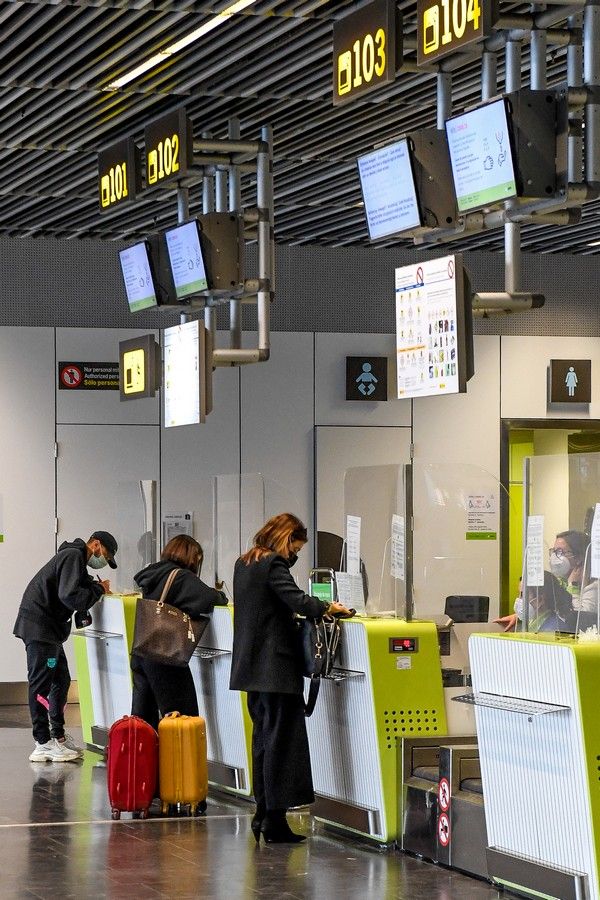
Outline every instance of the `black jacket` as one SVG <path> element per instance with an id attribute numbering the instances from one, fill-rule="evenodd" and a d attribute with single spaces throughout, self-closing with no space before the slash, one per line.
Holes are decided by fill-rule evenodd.
<path id="1" fill-rule="evenodd" d="M 69 636 L 72 616 L 75 611 L 84 611 L 92 607 L 103 595 L 103 587 L 87 572 L 87 545 L 81 538 L 74 541 L 62 543 L 56 555 L 35 575 L 26 588 L 21 602 L 13 633 L 27 643 L 31 641 L 64 642 Z"/>
<path id="2" fill-rule="evenodd" d="M 277 554 L 270 554 L 248 565 L 241 559 L 237 560 L 234 572 L 234 637 L 230 688 L 239 690 L 301 694 L 303 689 L 302 662 L 294 620 L 295 612 L 314 619 L 322 615 L 324 606 L 322 601 L 303 592 L 295 583 L 286 560 Z"/>
<path id="3" fill-rule="evenodd" d="M 158 600 L 170 572 L 174 569 L 180 569 L 164 601 L 188 614 L 192 620 L 197 620 L 207 616 L 211 613 L 215 605 L 227 605 L 227 599 L 223 593 L 207 585 L 197 576 L 188 569 L 183 568 L 170 561 L 162 561 L 148 565 L 135 575 L 134 580 L 146 598 Z"/>

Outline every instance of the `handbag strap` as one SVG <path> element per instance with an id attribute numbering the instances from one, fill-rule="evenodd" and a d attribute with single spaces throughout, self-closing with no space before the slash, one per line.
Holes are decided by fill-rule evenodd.
<path id="1" fill-rule="evenodd" d="M 171 587 L 173 582 L 179 571 L 179 569 L 175 567 L 169 574 L 166 581 L 158 601 L 159 606 L 162 606 Z"/>
<path id="2" fill-rule="evenodd" d="M 317 676 L 310 679 L 309 691 L 307 700 L 306 700 L 304 709 L 305 717 L 310 717 L 315 707 L 320 687 L 320 677 Z"/>

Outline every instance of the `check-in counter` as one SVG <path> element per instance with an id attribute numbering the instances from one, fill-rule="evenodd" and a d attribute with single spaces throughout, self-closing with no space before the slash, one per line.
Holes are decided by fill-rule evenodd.
<path id="1" fill-rule="evenodd" d="M 130 666 L 130 654 L 135 618 L 135 607 L 139 594 L 115 594 L 106 596 L 91 609 L 93 621 L 89 627 L 73 632 L 73 637 L 83 738 L 88 748 L 100 751 L 106 746 L 108 731 L 115 720 L 131 712 L 132 685 Z"/>
<path id="2" fill-rule="evenodd" d="M 205 718 L 207 731 L 209 783 L 218 789 L 244 797 L 251 796 L 251 722 L 246 708 L 245 694 L 229 689 L 233 640 L 233 611 L 231 607 L 215 607 L 211 619 L 191 660 L 190 666 L 196 687 L 200 715 Z"/>
<path id="3" fill-rule="evenodd" d="M 600 682 L 600 643 L 563 638 L 550 634 L 525 634 L 471 636 L 469 643 L 473 696 L 465 699 L 474 704 L 487 825 L 489 874 L 495 881 L 526 896 L 598 900 L 600 893 L 598 870 L 600 831 L 600 720 L 598 713 L 598 686 Z"/>
<path id="4" fill-rule="evenodd" d="M 316 801 L 312 809 L 317 818 L 337 829 L 362 836 L 381 844 L 393 843 L 401 832 L 397 806 L 398 788 L 397 745 L 402 737 L 447 734 L 437 631 L 434 622 L 419 621 L 407 622 L 394 618 L 357 618 L 342 622 L 341 650 L 331 677 L 323 680 L 314 713 L 307 721 Z"/>

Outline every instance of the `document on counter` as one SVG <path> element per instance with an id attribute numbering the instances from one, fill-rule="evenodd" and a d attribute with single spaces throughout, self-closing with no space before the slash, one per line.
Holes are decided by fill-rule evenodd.
<path id="1" fill-rule="evenodd" d="M 356 575 L 360 575 L 360 554 L 361 532 L 361 517 L 349 515 L 346 518 L 346 544 L 347 562 L 346 567 L 349 574 Z"/>
<path id="2" fill-rule="evenodd" d="M 348 608 L 354 608 L 358 614 L 364 614 L 366 611 L 362 575 L 355 575 L 345 572 L 335 572 L 337 591 L 337 598 L 339 602 Z"/>
<path id="3" fill-rule="evenodd" d="M 405 581 L 405 520 L 403 516 L 393 514 L 391 525 L 391 577 Z"/>
<path id="4" fill-rule="evenodd" d="M 544 516 L 540 515 L 536 515 L 527 517 L 526 569 L 527 577 L 527 586 L 531 587 L 544 585 L 544 543 L 543 539 L 544 527 Z"/>

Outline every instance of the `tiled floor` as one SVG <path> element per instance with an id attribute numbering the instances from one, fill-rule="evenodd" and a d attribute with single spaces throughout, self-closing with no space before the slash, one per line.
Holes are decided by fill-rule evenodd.
<path id="1" fill-rule="evenodd" d="M 82 763 L 30 763 L 27 758 L 32 746 L 26 709 L 1 707 L 0 712 L 0 898 L 73 898 L 89 900 L 96 898 L 206 898 L 212 900 L 259 898 L 311 900 L 366 900 L 464 900 L 489 900 L 503 896 L 489 884 L 396 852 L 380 852 L 324 832 L 307 814 L 293 813 L 294 827 L 311 835 L 303 845 L 255 845 L 249 826 L 252 806 L 211 795 L 206 816 L 195 819 L 165 819 L 133 820 L 125 814 L 120 822 L 111 821 L 105 785 L 105 767 L 100 757 L 88 751 Z M 76 708 L 70 708 L 68 718 L 72 733 L 79 738 Z"/>

